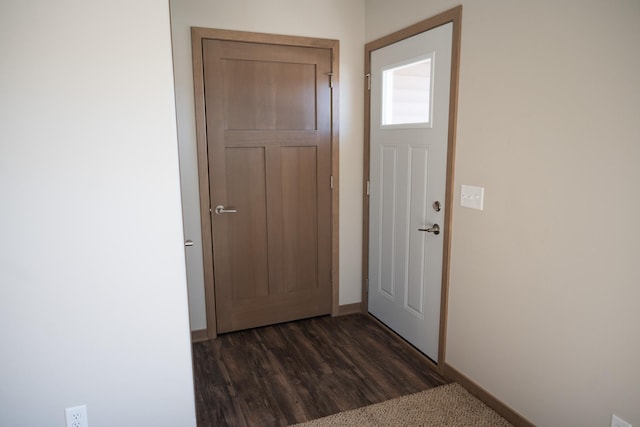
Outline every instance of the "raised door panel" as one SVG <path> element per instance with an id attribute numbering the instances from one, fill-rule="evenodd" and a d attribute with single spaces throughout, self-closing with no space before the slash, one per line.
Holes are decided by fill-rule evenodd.
<path id="1" fill-rule="evenodd" d="M 238 212 L 212 216 L 216 312 L 218 333 L 331 313 L 331 92 L 328 84 L 331 62 L 331 50 L 323 49 L 208 40 L 203 43 L 210 180 L 212 206 L 221 205 Z"/>
<path id="2" fill-rule="evenodd" d="M 286 147 L 281 150 L 282 159 L 283 193 L 282 205 L 283 219 L 283 260 L 285 288 L 289 291 L 304 289 L 315 289 L 318 285 L 318 246 L 317 171 L 317 151 L 315 147 Z"/>
<path id="3" fill-rule="evenodd" d="M 256 148 L 226 148 L 225 153 L 228 208 L 237 210 L 236 213 L 226 215 L 219 219 L 226 222 L 230 260 L 230 279 L 233 284 L 231 297 L 235 300 L 269 295 L 267 251 L 267 225 L 265 171 L 265 158 L 264 147 Z"/>
<path id="4" fill-rule="evenodd" d="M 315 92 L 316 68 L 314 64 L 303 64 L 227 59 L 222 59 L 222 66 L 224 93 L 225 126 L 226 130 L 316 130 Z"/>

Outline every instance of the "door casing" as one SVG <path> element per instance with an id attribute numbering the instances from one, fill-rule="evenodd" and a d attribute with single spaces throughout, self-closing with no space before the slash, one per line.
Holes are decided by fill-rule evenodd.
<path id="1" fill-rule="evenodd" d="M 371 69 L 371 52 L 451 22 L 453 26 L 449 114 L 445 206 L 445 217 L 443 231 L 443 255 L 438 356 L 438 364 L 429 361 L 433 368 L 442 373 L 445 365 L 448 295 L 450 270 L 450 260 L 452 228 L 452 215 L 454 184 L 455 150 L 457 119 L 457 107 L 459 72 L 461 32 L 462 6 L 457 7 L 366 44 L 365 49 L 365 74 L 370 77 Z M 370 88 L 368 79 L 365 80 L 364 151 L 363 198 L 363 258 L 362 305 L 364 313 L 368 312 L 369 233 L 369 204 L 368 187 L 370 179 Z"/>
<path id="2" fill-rule="evenodd" d="M 293 46 L 322 48 L 331 50 L 332 71 L 331 116 L 331 171 L 333 186 L 331 194 L 331 253 L 332 315 L 338 315 L 339 311 L 339 233 L 339 167 L 338 93 L 339 40 L 279 35 L 238 31 L 192 27 L 191 31 L 196 123 L 196 136 L 200 206 L 202 249 L 203 255 L 207 327 L 206 332 L 208 340 L 217 337 L 215 288 L 210 194 L 209 181 L 209 167 L 207 143 L 204 90 L 202 42 L 207 39 L 271 44 Z"/>

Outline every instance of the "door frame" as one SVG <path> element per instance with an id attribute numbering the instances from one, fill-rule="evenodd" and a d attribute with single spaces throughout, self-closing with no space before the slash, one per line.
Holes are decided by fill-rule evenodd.
<path id="1" fill-rule="evenodd" d="M 333 186 L 331 196 L 331 258 L 332 316 L 339 315 L 339 189 L 339 113 L 338 109 L 339 97 L 339 40 L 313 38 L 196 27 L 192 27 L 191 32 L 194 90 L 195 99 L 196 137 L 200 208 L 206 315 L 207 322 L 206 335 L 209 340 L 217 337 L 215 288 L 210 194 L 209 189 L 209 169 L 206 126 L 202 44 L 204 39 L 245 42 L 329 49 L 331 53 L 332 72 L 331 79 L 331 172 Z"/>
<path id="2" fill-rule="evenodd" d="M 364 143 L 363 205 L 363 255 L 362 308 L 364 313 L 368 312 L 369 237 L 369 205 L 368 184 L 370 180 L 370 94 L 371 52 L 448 23 L 453 23 L 449 114 L 446 176 L 445 213 L 443 232 L 443 252 L 440 315 L 438 355 L 438 364 L 428 359 L 433 368 L 443 373 L 445 363 L 448 297 L 450 270 L 450 262 L 452 227 L 452 214 L 454 186 L 455 147 L 456 139 L 457 117 L 457 104 L 459 79 L 461 32 L 462 6 L 458 6 L 454 8 L 371 42 L 365 45 L 365 84 Z"/>

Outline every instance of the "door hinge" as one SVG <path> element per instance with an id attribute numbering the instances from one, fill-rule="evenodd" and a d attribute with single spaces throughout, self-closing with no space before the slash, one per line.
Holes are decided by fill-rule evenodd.
<path id="1" fill-rule="evenodd" d="M 333 88 L 333 77 L 334 73 L 333 72 L 329 72 L 331 73 L 328 73 L 329 81 L 329 87 L 332 88 Z"/>
<path id="2" fill-rule="evenodd" d="M 366 195 L 369 196 L 370 194 L 370 182 L 371 181 L 367 180 L 366 185 Z"/>
<path id="3" fill-rule="evenodd" d="M 371 73 L 368 73 L 364 75 L 367 79 L 367 90 L 371 90 Z"/>
<path id="4" fill-rule="evenodd" d="M 330 177 L 330 188 L 333 189 L 334 187 L 334 180 L 332 174 Z"/>

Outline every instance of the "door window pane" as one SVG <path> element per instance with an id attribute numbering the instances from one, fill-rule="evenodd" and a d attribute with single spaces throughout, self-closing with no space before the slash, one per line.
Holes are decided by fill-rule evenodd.
<path id="1" fill-rule="evenodd" d="M 433 57 L 429 56 L 412 62 L 383 70 L 382 113 L 382 125 L 428 124 L 430 121 L 432 62 Z"/>

